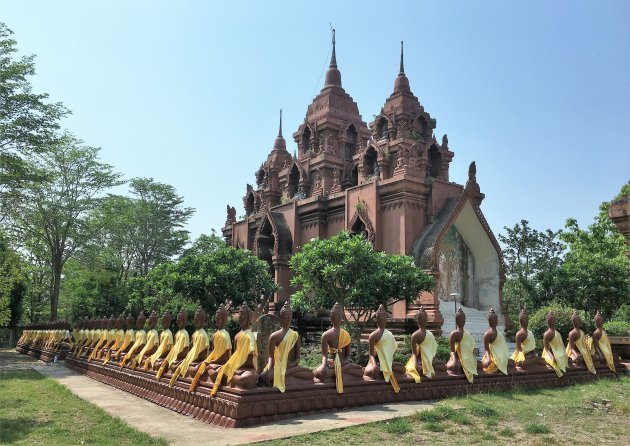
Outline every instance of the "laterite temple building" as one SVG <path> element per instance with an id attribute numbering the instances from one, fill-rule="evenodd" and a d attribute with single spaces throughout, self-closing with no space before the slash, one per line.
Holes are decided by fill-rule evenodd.
<path id="1" fill-rule="evenodd" d="M 431 328 L 439 330 L 443 322 L 440 306 L 457 294 L 457 300 L 467 307 L 485 310 L 494 307 L 505 326 L 512 327 L 502 300 L 504 270 L 500 248 L 480 209 L 484 197 L 476 180 L 475 163 L 471 163 L 465 186 L 449 181 L 449 166 L 454 156 L 445 134 L 439 143 L 434 134 L 436 123 L 412 92 L 405 71 L 401 44 L 400 68 L 393 91 L 374 120 L 369 125 L 364 122 L 353 99 L 343 88 L 337 63 L 334 36 L 332 54 L 324 86 L 307 109 L 304 121 L 293 134 L 298 155 L 290 155 L 282 134 L 282 116 L 278 136 L 267 158 L 255 174 L 256 188 L 248 184 L 244 198 L 245 218 L 237 222 L 235 209 L 228 207 L 228 218 L 222 232 L 229 245 L 251 250 L 260 258 L 268 262 L 280 289 L 274 297 L 271 310 L 291 296 L 289 257 L 312 238 L 327 238 L 344 230 L 363 234 L 376 250 L 413 256 L 416 265 L 436 276 L 438 286 L 430 293 L 423 293 L 414 304 L 399 302 L 390 307 L 393 322 L 411 327 L 418 306 L 422 304 L 429 314 Z"/>

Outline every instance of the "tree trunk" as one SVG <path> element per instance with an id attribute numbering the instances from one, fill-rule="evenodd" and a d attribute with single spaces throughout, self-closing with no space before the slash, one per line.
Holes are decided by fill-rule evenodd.
<path id="1" fill-rule="evenodd" d="M 59 302 L 60 288 L 61 277 L 62 273 L 62 269 L 61 265 L 53 267 L 53 278 L 51 286 L 51 306 L 50 321 L 57 321 L 57 311 Z"/>
<path id="2" fill-rule="evenodd" d="M 354 349 L 353 361 L 357 364 L 364 366 L 366 362 L 364 356 L 365 349 L 361 342 L 361 337 L 363 325 L 355 322 L 354 323 L 348 322 L 347 324 L 349 333 L 351 337 Z"/>

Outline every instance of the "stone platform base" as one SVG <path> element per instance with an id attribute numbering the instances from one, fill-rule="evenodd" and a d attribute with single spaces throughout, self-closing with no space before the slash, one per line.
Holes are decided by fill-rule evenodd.
<path id="1" fill-rule="evenodd" d="M 65 360 L 68 350 L 62 349 L 59 351 L 55 351 L 47 349 L 30 347 L 31 346 L 20 346 L 16 347 L 16 352 L 28 355 L 45 362 L 53 362 L 57 356 L 57 360 Z"/>
<path id="2" fill-rule="evenodd" d="M 215 397 L 210 397 L 210 388 L 199 386 L 196 392 L 189 392 L 186 382 L 178 381 L 173 388 L 169 388 L 167 379 L 155 380 L 155 373 L 105 366 L 98 361 L 88 363 L 69 354 L 65 362 L 67 367 L 99 381 L 146 399 L 182 414 L 190 416 L 205 422 L 227 427 L 246 427 L 314 413 L 338 410 L 360 406 L 408 401 L 430 400 L 473 393 L 493 391 L 505 391 L 524 388 L 528 389 L 563 386 L 616 375 L 606 368 L 598 368 L 596 376 L 583 369 L 571 369 L 560 379 L 552 371 L 533 374 L 519 372 L 509 376 L 484 374 L 477 377 L 472 385 L 462 376 L 447 376 L 424 380 L 418 385 L 411 380 L 399 381 L 400 393 L 394 393 L 390 384 L 380 381 L 368 381 L 355 384 L 344 384 L 344 394 L 337 394 L 334 384 L 320 383 L 302 387 L 287 388 L 284 394 L 275 389 L 261 387 L 246 391 L 224 387 Z"/>

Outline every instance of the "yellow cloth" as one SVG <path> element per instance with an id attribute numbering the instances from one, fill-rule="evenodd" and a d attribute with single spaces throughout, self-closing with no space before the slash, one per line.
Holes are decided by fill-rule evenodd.
<path id="1" fill-rule="evenodd" d="M 100 345 L 100 347 L 94 356 L 95 359 L 100 359 L 103 352 L 103 349 L 111 343 L 116 337 L 116 330 L 112 329 L 107 332 L 105 338 L 105 342 Z"/>
<path id="2" fill-rule="evenodd" d="M 119 348 L 122 344 L 125 337 L 125 331 L 121 329 L 116 331 L 115 332 L 114 339 L 114 343 L 109 347 L 109 351 L 107 356 L 104 360 L 104 366 L 109 360 L 110 352 L 113 350 L 118 350 Z M 102 349 L 99 355 L 102 354 Z"/>
<path id="3" fill-rule="evenodd" d="M 125 333 L 123 337 L 123 340 L 120 346 L 114 355 L 114 359 L 119 359 L 121 353 L 127 349 L 134 342 L 135 338 L 135 331 L 132 329 L 128 329 Z M 108 363 L 106 359 L 105 364 Z"/>
<path id="4" fill-rule="evenodd" d="M 421 344 L 417 348 L 416 356 L 421 355 L 422 374 L 431 379 L 435 374 L 433 366 L 433 360 L 437 351 L 438 346 L 434 336 L 428 329 L 426 332 L 425 338 Z M 421 373 L 417 370 L 413 355 L 409 359 L 406 365 L 406 373 L 413 378 L 416 383 L 421 383 Z"/>
<path id="5" fill-rule="evenodd" d="M 343 393 L 343 387 L 342 368 L 341 361 L 339 357 L 339 352 L 343 350 L 347 346 L 351 343 L 351 338 L 348 332 L 342 328 L 340 328 L 340 331 L 337 348 L 329 347 L 329 352 L 335 355 L 334 360 L 334 366 L 336 381 L 336 389 L 339 394 Z"/>
<path id="6" fill-rule="evenodd" d="M 383 333 L 378 342 L 374 344 L 379 360 L 379 366 L 384 378 L 385 382 L 390 382 L 395 393 L 399 393 L 400 389 L 392 367 L 394 354 L 397 349 L 397 343 L 392 333 L 388 330 L 384 329 Z"/>
<path id="7" fill-rule="evenodd" d="M 522 341 L 521 346 L 521 350 L 520 352 L 516 350 L 512 353 L 511 358 L 513 360 L 518 364 L 522 364 L 525 359 L 525 355 L 530 352 L 535 350 L 535 339 L 533 333 L 528 329 L 526 339 Z"/>
<path id="8" fill-rule="evenodd" d="M 152 369 L 155 365 L 155 362 L 165 353 L 170 350 L 173 344 L 173 337 L 172 333 L 170 329 L 166 329 L 161 332 L 160 337 L 160 341 L 159 345 L 157 349 L 145 362 L 143 368 L 144 370 L 148 370 L 149 363 Z"/>
<path id="9" fill-rule="evenodd" d="M 89 362 L 91 360 L 95 358 L 98 351 L 102 345 L 104 345 L 107 339 L 108 331 L 103 330 L 100 335 L 98 340 L 94 346 L 94 347 L 87 361 Z"/>
<path id="10" fill-rule="evenodd" d="M 586 336 L 582 330 L 579 330 L 580 336 L 573 342 L 582 356 L 585 364 L 590 373 L 597 374 L 593 363 L 592 358 L 590 351 L 590 347 L 587 348 L 585 341 Z M 566 354 L 568 357 L 572 353 L 570 347 L 569 343 L 566 348 Z"/>
<path id="11" fill-rule="evenodd" d="M 464 333 L 460 342 L 455 344 L 455 350 L 458 356 L 464 372 L 468 381 L 472 384 L 474 375 L 477 375 L 477 360 L 474 354 L 475 342 L 474 340 L 468 331 L 464 330 Z"/>
<path id="12" fill-rule="evenodd" d="M 180 353 L 186 348 L 190 346 L 190 340 L 188 332 L 184 329 L 180 329 L 175 336 L 175 341 L 173 346 L 169 353 L 162 363 L 156 375 L 156 379 L 159 380 L 167 368 L 171 366 L 177 359 Z"/>
<path id="13" fill-rule="evenodd" d="M 227 352 L 231 352 L 232 345 L 231 344 L 231 340 L 229 334 L 224 328 L 216 331 L 213 336 L 213 349 L 205 360 L 200 364 L 195 376 L 189 388 L 191 392 L 195 390 L 200 379 L 206 369 L 207 364 L 212 363 L 222 357 Z"/>
<path id="14" fill-rule="evenodd" d="M 495 341 L 489 344 L 489 350 L 484 355 L 488 355 L 492 362 L 488 367 L 484 368 L 484 372 L 493 373 L 499 371 L 505 375 L 507 375 L 508 355 L 509 354 L 508 347 L 503 334 L 497 330 L 497 335 Z"/>
<path id="15" fill-rule="evenodd" d="M 560 333 L 556 330 L 553 338 L 549 343 L 551 351 L 549 351 L 545 348 L 543 348 L 542 356 L 545 360 L 554 370 L 558 377 L 562 377 L 568 366 L 568 359 L 566 355 L 564 345 L 562 341 Z"/>
<path id="16" fill-rule="evenodd" d="M 135 335 L 135 339 L 134 343 L 120 363 L 121 368 L 130 360 L 137 354 L 138 350 L 142 348 L 146 344 L 147 338 L 147 333 L 143 330 L 138 330 Z"/>
<path id="17" fill-rule="evenodd" d="M 158 331 L 154 329 L 147 332 L 146 343 L 144 347 L 137 356 L 133 359 L 132 364 L 132 368 L 136 368 L 137 365 L 141 363 L 144 357 L 147 353 L 149 351 L 154 347 L 158 345 L 159 339 Z"/>
<path id="18" fill-rule="evenodd" d="M 247 360 L 250 354 L 254 354 L 253 362 L 255 369 L 257 366 L 257 356 L 256 340 L 254 335 L 249 328 L 238 333 L 235 339 L 236 346 L 235 350 L 227 362 L 220 368 L 214 385 L 211 391 L 211 395 L 215 395 L 219 389 L 223 376 L 226 376 L 226 382 L 230 382 L 235 372 L 243 366 Z"/>
<path id="19" fill-rule="evenodd" d="M 299 338 L 299 334 L 295 331 L 289 328 L 281 342 L 276 347 L 274 351 L 274 369 L 273 386 L 283 393 L 285 392 L 285 377 L 288 360 L 288 356 Z M 268 370 L 268 366 L 266 366 L 264 370 Z"/>
<path id="20" fill-rule="evenodd" d="M 207 332 L 203 329 L 198 329 L 193 334 L 192 341 L 192 345 L 186 357 L 179 365 L 173 374 L 169 383 L 169 387 L 172 387 L 179 376 L 185 374 L 192 363 L 197 359 L 201 352 L 209 348 L 209 338 Z"/>
<path id="21" fill-rule="evenodd" d="M 599 348 L 605 358 L 607 365 L 611 371 L 616 372 L 612 350 L 609 339 L 606 332 L 602 328 L 602 334 L 598 343 Z M 594 351 L 592 346 L 590 351 Z M 588 338 L 591 339 L 591 343 L 593 338 Z"/>

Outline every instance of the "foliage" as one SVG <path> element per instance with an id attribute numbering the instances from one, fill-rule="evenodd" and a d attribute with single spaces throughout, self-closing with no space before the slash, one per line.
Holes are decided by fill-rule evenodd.
<path id="1" fill-rule="evenodd" d="M 630 324 L 630 304 L 623 304 L 616 310 L 611 319 L 612 320 L 626 322 Z"/>
<path id="2" fill-rule="evenodd" d="M 79 140 L 69 134 L 65 134 L 63 138 L 44 152 L 33 158 L 32 163 L 45 180 L 40 182 L 31 181 L 25 188 L 22 199 L 12 204 L 11 215 L 12 226 L 18 239 L 26 241 L 25 248 L 36 245 L 36 252 L 41 253 L 50 268 L 52 277 L 50 288 L 51 320 L 56 320 L 62 273 L 65 263 L 93 237 L 93 228 L 86 223 L 86 217 L 98 204 L 101 192 L 120 183 L 118 174 L 114 173 L 112 167 L 99 161 L 97 148 L 86 146 Z"/>
<path id="3" fill-rule="evenodd" d="M 627 330 L 630 328 L 630 324 L 624 321 L 610 320 L 612 321 L 605 322 L 603 326 L 604 330 L 606 331 L 609 336 L 628 336 Z"/>
<path id="4" fill-rule="evenodd" d="M 556 329 L 562 336 L 563 340 L 567 339 L 569 333 L 573 327 L 571 319 L 574 309 L 572 308 L 559 305 L 551 305 L 539 309 L 529 315 L 529 328 L 534 335 L 537 341 L 542 339 L 544 332 L 548 329 L 546 318 L 548 312 L 553 311 L 557 320 Z M 594 330 L 594 325 L 589 315 L 584 311 L 577 310 L 582 322 L 581 329 L 586 333 L 590 333 Z"/>
<path id="5" fill-rule="evenodd" d="M 8 325 L 12 327 L 16 326 L 21 316 L 22 308 L 22 301 L 26 288 L 22 272 L 21 259 L 10 247 L 5 237 L 0 232 L 0 326 Z"/>

